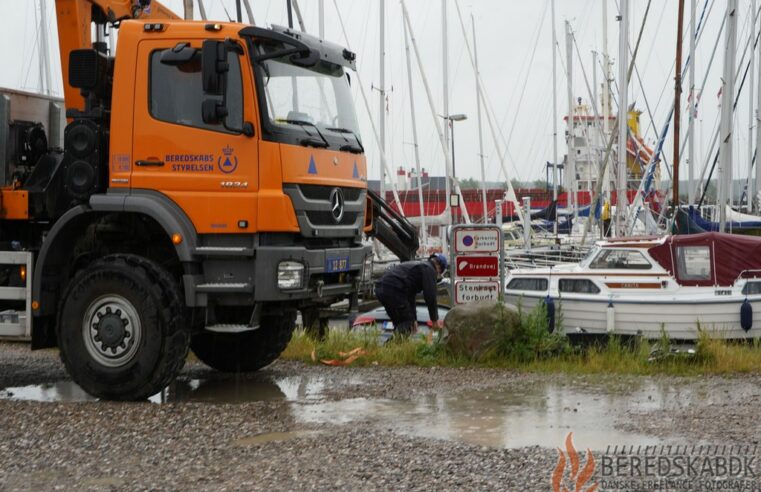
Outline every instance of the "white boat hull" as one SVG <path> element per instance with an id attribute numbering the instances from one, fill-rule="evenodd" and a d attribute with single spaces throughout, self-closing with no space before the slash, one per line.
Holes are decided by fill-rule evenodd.
<path id="1" fill-rule="evenodd" d="M 748 296 L 753 312 L 751 329 L 746 331 L 741 328 L 740 311 L 745 296 L 728 297 L 713 301 L 696 299 L 682 302 L 671 299 L 653 300 L 644 299 L 634 300 L 614 300 L 612 304 L 613 328 L 612 332 L 608 332 L 609 302 L 598 297 L 594 299 L 578 295 L 554 298 L 558 326 L 567 334 L 581 333 L 596 334 L 640 335 L 649 339 L 660 338 L 664 330 L 670 338 L 681 340 L 695 340 L 699 338 L 701 330 L 706 332 L 710 338 L 744 339 L 761 337 L 761 296 Z M 507 294 L 506 298 L 507 302 L 522 306 L 523 310 L 533 310 L 545 297 Z"/>

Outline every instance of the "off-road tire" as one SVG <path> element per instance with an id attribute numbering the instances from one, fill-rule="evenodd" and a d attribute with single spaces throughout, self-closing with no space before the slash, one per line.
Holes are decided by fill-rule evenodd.
<path id="1" fill-rule="evenodd" d="M 61 358 L 73 380 L 87 392 L 99 398 L 114 400 L 142 400 L 159 392 L 169 384 L 181 370 L 188 353 L 190 334 L 185 318 L 185 308 L 177 281 L 155 262 L 139 256 L 127 254 L 114 254 L 96 260 L 76 274 L 62 297 L 56 328 Z M 133 316 L 139 323 L 139 335 L 132 338 L 139 341 L 128 346 L 134 353 L 110 367 L 98 360 L 98 349 L 93 349 L 93 338 L 87 339 L 91 320 L 103 320 L 92 314 L 100 301 L 110 296 L 123 300 L 133 309 Z M 130 324 L 128 319 L 123 322 L 126 327 Z"/>
<path id="2" fill-rule="evenodd" d="M 251 372 L 256 371 L 268 365 L 278 358 L 288 344 L 292 336 L 295 325 L 295 312 L 262 315 L 260 326 L 257 330 L 233 334 L 216 333 L 205 331 L 194 335 L 191 341 L 191 348 L 197 357 L 203 362 L 214 369 L 224 372 Z"/>

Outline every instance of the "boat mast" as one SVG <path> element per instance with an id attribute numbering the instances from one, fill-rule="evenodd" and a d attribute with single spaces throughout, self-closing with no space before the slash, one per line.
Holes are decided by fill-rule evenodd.
<path id="1" fill-rule="evenodd" d="M 447 176 L 451 176 L 452 163 L 450 155 L 447 151 L 447 146 L 444 140 L 447 128 L 442 129 L 440 118 L 435 108 L 433 98 L 417 44 L 406 7 L 405 1 L 401 0 L 404 21 L 415 56 L 418 68 L 426 94 L 429 107 L 436 131 L 445 156 L 445 163 Z M 454 191 L 457 195 L 461 203 L 463 202 L 462 192 L 456 180 L 454 180 L 453 185 Z M 470 223 L 470 218 L 466 207 L 462 207 L 463 216 L 466 223 Z M 446 241 L 442 242 L 442 249 L 444 252 L 448 251 Z"/>
<path id="2" fill-rule="evenodd" d="M 553 171 L 553 200 L 555 203 L 555 214 L 553 218 L 553 233 L 557 243 L 558 233 L 558 216 L 557 211 L 558 207 L 557 203 L 558 199 L 558 172 L 557 167 L 558 163 L 557 126 L 558 115 L 557 106 L 557 77 L 556 73 L 557 67 L 557 54 L 556 50 L 557 44 L 555 6 L 555 0 L 551 0 L 552 60 L 552 83 L 553 89 L 552 97 L 553 111 L 552 115 L 553 127 L 552 139 L 553 147 L 553 159 L 552 163 Z"/>
<path id="3" fill-rule="evenodd" d="M 404 29 L 404 35 L 407 73 L 408 77 L 410 109 L 411 115 L 414 153 L 417 179 L 418 197 L 420 210 L 421 228 L 421 236 L 424 253 L 427 246 L 427 230 L 425 218 L 425 212 L 422 187 L 423 187 L 422 178 L 416 122 L 416 115 L 411 63 L 409 40 L 409 36 L 406 29 Z"/>
<path id="4" fill-rule="evenodd" d="M 688 205 L 694 204 L 695 196 L 694 176 L 695 170 L 695 145 L 694 141 L 695 123 L 694 121 L 697 98 L 695 83 L 696 39 L 696 0 L 691 0 L 690 25 L 690 53 L 689 76 L 689 98 L 690 102 L 689 106 L 688 129 Z"/>
<path id="5" fill-rule="evenodd" d="M 45 0 L 39 0 L 40 16 L 39 40 L 40 46 L 39 54 L 40 58 L 40 88 L 42 93 L 49 95 L 52 93 L 52 86 L 50 64 L 49 46 L 47 32 L 48 34 L 47 15 L 47 6 Z"/>
<path id="6" fill-rule="evenodd" d="M 483 81 L 478 74 L 473 53 L 471 49 L 470 44 L 459 3 L 455 0 L 454 3 L 456 9 L 464 43 L 469 60 L 474 74 L 476 74 L 477 88 L 480 92 L 487 123 L 489 128 L 495 150 L 498 156 L 501 170 L 504 177 L 507 189 L 505 195 L 506 200 L 513 204 L 514 212 L 518 215 L 520 223 L 525 226 L 524 217 L 521 205 L 518 201 L 514 189 L 510 180 L 505 161 L 507 147 L 503 150 L 497 135 L 497 128 L 494 115 L 493 110 L 489 103 L 489 99 L 484 87 Z M 418 56 L 419 67 L 424 81 L 426 80 L 422 69 L 422 65 Z M 463 208 L 463 214 L 469 223 L 467 208 Z M 413 35 L 412 40 L 413 47 L 417 47 Z M 432 100 L 430 100 L 431 109 L 433 112 Z"/>
<path id="7" fill-rule="evenodd" d="M 757 107 L 755 113 L 756 123 L 755 127 L 756 131 L 755 168 L 755 184 L 754 188 L 755 192 L 752 198 L 753 208 L 755 212 L 759 212 L 759 202 L 757 198 L 760 182 L 761 184 L 761 150 L 761 49 L 759 49 L 758 54 L 759 58 L 758 63 L 758 88 Z M 754 0 L 753 6 L 754 10 L 754 19 L 757 24 L 759 21 L 759 17 Z"/>
<path id="8" fill-rule="evenodd" d="M 610 85 L 612 80 L 610 70 L 610 59 L 608 49 L 608 14 L 607 12 L 608 0 L 602 0 L 603 10 L 603 62 L 604 66 L 603 70 L 605 80 L 603 90 L 603 98 L 602 102 L 603 110 L 603 133 L 606 139 L 609 137 L 610 128 L 611 106 L 610 108 L 611 100 Z M 609 166 L 603 171 L 603 183 L 602 192 L 608 201 L 610 201 L 610 177 Z"/>
<path id="9" fill-rule="evenodd" d="M 449 130 L 448 125 L 453 123 L 448 119 L 449 113 L 448 70 L 448 45 L 447 12 L 447 0 L 441 0 L 442 16 L 442 63 L 443 103 L 443 117 L 445 118 L 444 139 L 444 145 L 445 161 L 450 161 L 454 157 L 450 155 L 449 148 Z M 445 178 L 446 208 L 445 209 L 451 225 L 454 221 L 452 216 L 454 212 L 451 208 L 451 190 L 450 179 L 452 178 L 448 168 Z M 446 240 L 441 242 L 446 245 Z"/>
<path id="10" fill-rule="evenodd" d="M 679 207 L 679 187 L 680 127 L 681 94 L 682 60 L 682 43 L 684 4 L 684 0 L 679 0 L 678 7 L 678 16 L 676 46 L 675 81 L 674 123 L 673 152 L 672 201 L 673 213 L 676 214 Z"/>
<path id="11" fill-rule="evenodd" d="M 750 80 L 749 79 L 748 126 L 749 135 L 748 142 L 748 169 L 747 180 L 748 184 L 747 195 L 747 202 L 748 210 L 752 210 L 752 201 L 755 194 L 756 185 L 753 181 L 753 159 L 754 151 L 753 147 L 754 125 L 754 116 L 753 112 L 754 100 L 754 93 L 753 88 L 755 84 L 755 49 L 754 41 L 756 38 L 756 0 L 751 0 L 751 13 L 750 46 L 751 51 L 749 72 Z"/>
<path id="12" fill-rule="evenodd" d="M 737 0 L 728 0 L 726 12 L 725 41 L 723 76 L 724 83 L 722 89 L 721 106 L 719 175 L 718 200 L 719 232 L 724 232 L 726 228 L 726 209 L 730 196 L 732 186 L 733 114 L 733 100 L 735 89 L 736 34 L 737 20 Z"/>
<path id="13" fill-rule="evenodd" d="M 618 63 L 619 81 L 618 130 L 618 153 L 617 185 L 616 236 L 625 236 L 625 228 L 627 201 L 627 152 L 628 130 L 628 84 L 627 71 L 629 60 L 628 37 L 629 13 L 628 0 L 620 0 L 619 15 L 620 19 L 619 32 L 619 58 Z"/>
<path id="14" fill-rule="evenodd" d="M 380 0 L 380 19 L 379 28 L 380 34 L 379 79 L 379 86 L 377 89 L 379 93 L 379 127 L 381 154 L 380 195 L 383 200 L 385 200 L 385 181 L 386 177 L 385 170 L 387 165 L 386 158 L 386 143 L 385 102 L 385 0 Z"/>
<path id="15" fill-rule="evenodd" d="M 567 200 L 569 208 L 573 209 L 574 223 L 577 218 L 577 209 L 576 205 L 577 191 L 576 177 L 575 154 L 574 121 L 573 79 L 572 35 L 570 21 L 565 21 L 566 33 L 567 81 L 567 99 L 568 105 L 567 128 L 567 146 L 566 179 L 570 185 L 567 191 Z"/>
<path id="16" fill-rule="evenodd" d="M 325 20 L 324 11 L 325 9 L 324 4 L 324 0 L 318 0 L 318 27 L 319 39 L 325 39 Z"/>
<path id="17" fill-rule="evenodd" d="M 480 169 L 481 173 L 483 222 L 485 224 L 489 222 L 488 218 L 487 197 L 485 170 L 483 142 L 482 129 L 482 121 L 481 108 L 482 104 L 480 91 L 478 88 L 478 79 L 480 75 L 478 67 L 478 60 L 476 42 L 476 33 L 474 17 L 472 13 L 471 14 L 474 58 L 475 62 L 477 107 L 477 119 L 479 146 Z"/>

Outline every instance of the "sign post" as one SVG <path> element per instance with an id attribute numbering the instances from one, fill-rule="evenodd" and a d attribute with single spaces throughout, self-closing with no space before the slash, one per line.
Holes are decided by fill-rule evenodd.
<path id="1" fill-rule="evenodd" d="M 492 224 L 454 225 L 450 231 L 450 277 L 452 281 L 452 289 L 451 296 L 453 305 L 482 301 L 492 301 L 496 302 L 502 299 L 504 287 L 504 257 L 503 236 L 501 228 Z"/>

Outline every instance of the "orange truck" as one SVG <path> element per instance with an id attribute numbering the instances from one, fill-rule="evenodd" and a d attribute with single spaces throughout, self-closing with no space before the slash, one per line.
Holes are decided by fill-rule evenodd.
<path id="1" fill-rule="evenodd" d="M 67 121 L 61 151 L 48 150 L 33 159 L 7 161 L 0 214 L 1 299 L 16 304 L 29 328 L 33 349 L 57 345 L 70 377 L 90 394 L 107 399 L 137 400 L 159 392 L 178 374 L 190 349 L 207 365 L 222 371 L 255 371 L 276 359 L 290 340 L 299 310 L 305 320 L 315 318 L 317 310 L 346 299 L 355 302 L 359 287 L 372 273 L 371 249 L 362 238 L 373 231 L 373 206 L 367 188 L 367 167 L 350 90 L 355 55 L 346 49 L 286 28 L 182 20 L 159 3 L 146 0 L 56 0 Z M 116 53 L 109 53 L 106 38 L 118 29 Z M 397 243 L 403 231 L 391 226 L 390 234 Z M 14 321 L 4 319 L 0 312 L 0 329 Z"/>

